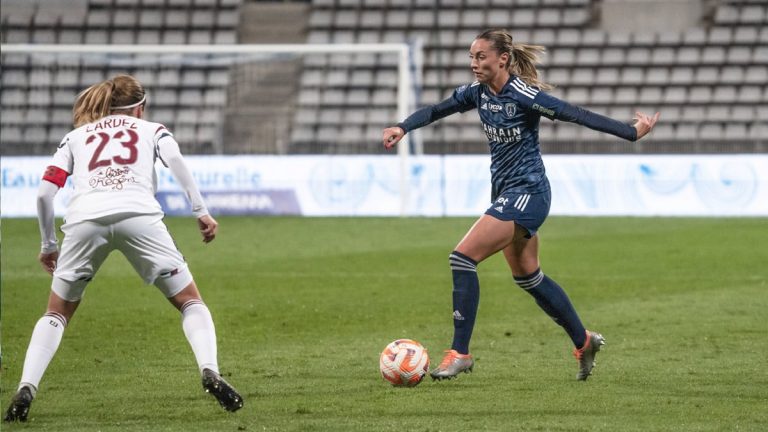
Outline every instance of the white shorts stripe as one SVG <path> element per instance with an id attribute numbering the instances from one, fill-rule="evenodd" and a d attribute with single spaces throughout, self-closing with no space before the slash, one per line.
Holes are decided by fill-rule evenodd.
<path id="1" fill-rule="evenodd" d="M 515 202 L 514 207 L 521 211 L 524 211 L 530 199 L 530 194 L 522 194 Z"/>
<path id="2" fill-rule="evenodd" d="M 520 211 L 524 211 L 527 206 L 527 205 L 530 200 L 530 194 L 526 194 L 524 199 L 522 203 L 521 204 Z"/>

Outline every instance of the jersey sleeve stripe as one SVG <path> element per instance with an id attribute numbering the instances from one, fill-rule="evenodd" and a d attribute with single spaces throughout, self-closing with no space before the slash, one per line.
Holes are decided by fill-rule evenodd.
<path id="1" fill-rule="evenodd" d="M 516 77 L 510 84 L 519 92 L 532 99 L 538 94 L 538 90 L 535 89 L 527 85 L 518 79 Z"/>
<path id="2" fill-rule="evenodd" d="M 535 94 L 537 94 L 539 90 L 528 84 L 522 80 L 518 77 L 515 77 L 513 81 L 514 82 L 515 82 L 522 87 L 522 88 L 534 93 Z"/>

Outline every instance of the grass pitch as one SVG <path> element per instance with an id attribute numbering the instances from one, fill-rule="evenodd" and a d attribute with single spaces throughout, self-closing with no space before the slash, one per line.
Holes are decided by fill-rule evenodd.
<path id="1" fill-rule="evenodd" d="M 144 286 L 122 255 L 113 254 L 93 281 L 41 385 L 27 424 L 2 425 L 2 430 L 111 431 L 691 431 L 768 431 L 768 219 L 550 218 L 541 231 L 542 269 L 566 289 L 588 328 L 602 332 L 608 341 L 588 382 L 575 382 L 576 365 L 567 336 L 514 283 L 501 255 L 480 264 L 481 300 L 472 349 L 476 359 L 475 372 L 447 382 L 428 381 L 412 389 L 392 388 L 378 376 L 378 353 L 396 338 L 415 338 L 427 347 L 435 365 L 452 340 L 451 279 L 447 256 L 474 220 L 461 218 L 221 218 L 220 236 L 211 245 L 202 245 L 192 219 L 167 219 L 167 224 L 185 255 L 217 325 L 221 371 L 244 394 L 245 407 L 233 415 L 222 410 L 201 388 L 194 359 L 181 330 L 179 315 L 152 286 Z M 50 280 L 36 262 L 39 238 L 35 220 L 2 220 L 2 410 L 6 408 L 20 376 L 24 353 L 34 324 L 44 311 Z"/>

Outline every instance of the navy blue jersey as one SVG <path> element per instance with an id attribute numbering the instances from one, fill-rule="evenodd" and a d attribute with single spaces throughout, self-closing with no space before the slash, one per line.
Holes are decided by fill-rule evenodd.
<path id="1" fill-rule="evenodd" d="M 538 193 L 549 189 L 539 145 L 539 122 L 541 115 L 553 120 L 573 122 L 632 141 L 636 140 L 636 129 L 632 126 L 567 103 L 523 82 L 520 78 L 512 75 L 499 94 L 495 94 L 485 85 L 478 82 L 458 87 L 449 98 L 438 104 L 420 109 L 398 125 L 407 132 L 423 126 L 451 114 L 477 109 L 489 144 L 491 159 L 492 201 L 501 193 Z"/>

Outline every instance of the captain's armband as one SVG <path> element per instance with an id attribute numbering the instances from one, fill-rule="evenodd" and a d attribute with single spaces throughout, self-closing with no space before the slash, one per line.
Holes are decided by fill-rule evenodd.
<path id="1" fill-rule="evenodd" d="M 51 165 L 47 167 L 42 178 L 44 180 L 48 181 L 52 183 L 60 188 L 62 188 L 66 182 L 67 178 L 70 174 L 64 170 L 56 166 Z"/>

